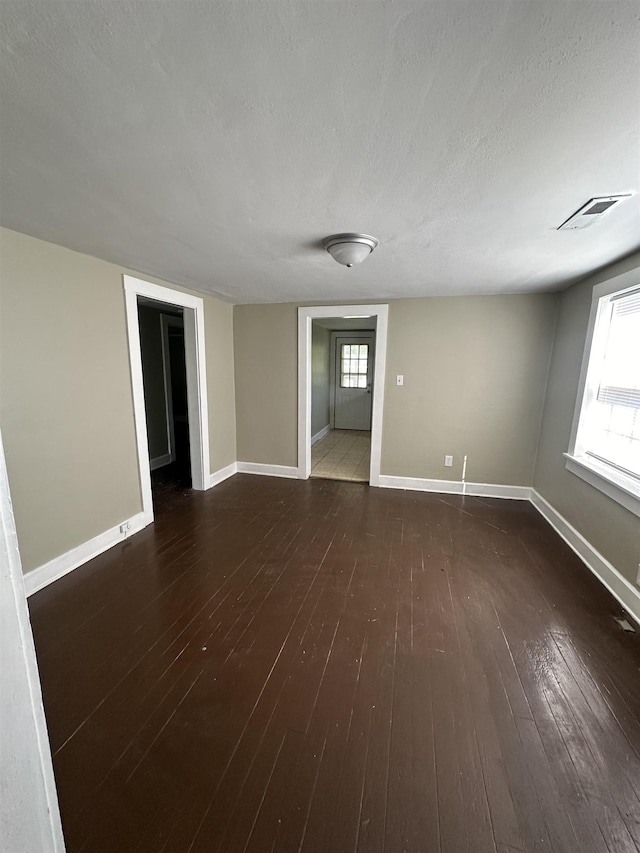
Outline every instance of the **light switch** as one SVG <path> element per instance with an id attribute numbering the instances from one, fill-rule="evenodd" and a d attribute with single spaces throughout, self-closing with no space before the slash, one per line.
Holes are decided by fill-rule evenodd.
<path id="1" fill-rule="evenodd" d="M 396 385 L 399 386 L 403 386 L 404 382 L 404 379 L 403 375 L 397 375 L 396 378 Z"/>

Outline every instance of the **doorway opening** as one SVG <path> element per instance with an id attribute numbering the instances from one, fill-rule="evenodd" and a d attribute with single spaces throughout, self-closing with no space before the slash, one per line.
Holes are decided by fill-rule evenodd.
<path id="1" fill-rule="evenodd" d="M 370 473 L 371 427 L 372 413 L 372 392 L 375 385 L 374 364 L 376 318 L 321 318 L 312 321 L 312 396 L 311 477 L 368 482 Z"/>
<path id="2" fill-rule="evenodd" d="M 149 459 L 153 496 L 156 503 L 171 490 L 192 488 L 191 474 L 186 363 L 183 308 L 138 295 L 137 299 Z"/>
<path id="3" fill-rule="evenodd" d="M 298 477 L 305 479 L 310 476 L 366 482 L 372 485 L 379 485 L 388 306 L 383 305 L 299 307 L 299 328 Z"/>
<path id="4" fill-rule="evenodd" d="M 153 520 L 153 492 L 168 486 L 204 490 L 210 486 L 209 444 L 204 324 L 204 304 L 201 298 L 124 275 L 124 283 L 141 495 L 146 524 Z"/>

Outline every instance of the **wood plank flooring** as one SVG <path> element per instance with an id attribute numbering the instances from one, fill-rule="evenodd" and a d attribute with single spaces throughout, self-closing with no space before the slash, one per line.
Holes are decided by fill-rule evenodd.
<path id="1" fill-rule="evenodd" d="M 401 492 L 330 480 L 296 481 L 240 474 L 204 494 L 163 485 L 154 525 L 29 599 L 68 853 L 464 853 L 629 853 L 640 848 L 640 634 L 624 632 L 614 620 L 621 609 L 530 505 L 520 502 Z"/>

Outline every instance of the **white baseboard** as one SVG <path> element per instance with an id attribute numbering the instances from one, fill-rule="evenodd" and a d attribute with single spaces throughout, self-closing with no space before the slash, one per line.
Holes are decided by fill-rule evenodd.
<path id="1" fill-rule="evenodd" d="M 592 572 L 632 617 L 640 624 L 640 592 L 610 563 L 550 504 L 536 491 L 531 489 L 531 503 L 572 549 Z"/>
<path id="2" fill-rule="evenodd" d="M 331 432 L 331 428 L 330 424 L 328 424 L 315 434 L 311 438 L 311 447 Z"/>
<path id="3" fill-rule="evenodd" d="M 237 464 L 237 469 L 238 473 L 246 473 L 287 478 L 298 478 L 298 467 L 265 464 L 250 462 L 238 462 Z"/>
<path id="4" fill-rule="evenodd" d="M 207 488 L 211 488 L 222 482 L 237 473 L 238 469 L 238 462 L 234 462 L 218 470 L 210 475 Z"/>
<path id="5" fill-rule="evenodd" d="M 119 542 L 138 532 L 154 520 L 141 512 L 69 551 L 24 574 L 25 589 L 27 596 L 31 595 L 97 556 Z M 122 526 L 128 524 L 127 532 L 122 532 Z"/>
<path id="6" fill-rule="evenodd" d="M 522 500 L 529 500 L 531 495 L 531 488 L 527 486 L 522 486 L 474 483 L 468 482 L 380 475 L 379 480 L 379 487 L 389 488 L 483 497 L 492 497 Z"/>
<path id="7" fill-rule="evenodd" d="M 150 460 L 150 470 L 153 471 L 159 468 L 169 464 L 173 461 L 170 453 L 168 453 Z"/>

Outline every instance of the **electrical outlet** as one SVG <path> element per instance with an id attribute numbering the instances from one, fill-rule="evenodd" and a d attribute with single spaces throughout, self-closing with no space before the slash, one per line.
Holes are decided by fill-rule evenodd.
<path id="1" fill-rule="evenodd" d="M 445 455 L 444 460 L 444 466 L 447 467 L 452 467 L 453 465 L 453 456 L 451 455 Z"/>
<path id="2" fill-rule="evenodd" d="M 396 378 L 396 385 L 399 386 L 403 386 L 404 382 L 404 379 L 403 375 L 397 375 Z"/>

